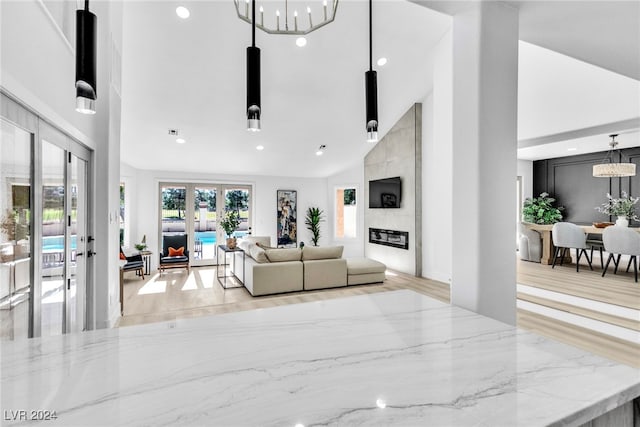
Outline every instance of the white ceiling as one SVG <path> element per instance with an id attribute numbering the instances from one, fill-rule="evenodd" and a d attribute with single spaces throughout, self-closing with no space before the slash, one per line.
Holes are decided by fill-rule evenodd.
<path id="1" fill-rule="evenodd" d="M 252 133 L 246 131 L 246 91 L 245 87 L 246 47 L 250 45 L 251 26 L 237 18 L 233 1 L 199 1 L 183 3 L 191 10 L 191 17 L 183 22 L 174 13 L 176 3 L 163 1 L 125 2 L 124 13 L 122 114 L 122 160 L 137 168 L 148 169 L 267 175 L 323 177 L 341 171 L 359 161 L 371 147 L 366 142 L 364 100 L 364 73 L 368 68 L 368 5 L 361 1 L 341 1 L 335 21 L 307 36 L 307 47 L 297 48 L 294 37 L 267 34 L 258 30 L 256 45 L 261 48 L 262 90 L 262 132 Z M 451 25 L 449 17 L 405 1 L 387 1 L 374 4 L 374 61 L 381 56 L 388 57 L 388 64 L 378 69 L 380 130 L 382 136 L 412 104 L 426 95 L 430 89 L 432 48 Z M 179 146 L 167 131 L 176 127 L 188 142 Z M 316 157 L 315 152 L 321 143 L 327 146 L 323 157 Z M 266 148 L 260 153 L 254 148 L 260 144 Z"/>
<path id="2" fill-rule="evenodd" d="M 139 169 L 318 177 L 338 172 L 360 161 L 371 146 L 365 143 L 364 114 L 364 73 L 368 65 L 367 2 L 341 0 L 335 22 L 307 36 L 306 48 L 295 47 L 294 38 L 257 32 L 257 45 L 262 51 L 262 132 L 254 134 L 246 131 L 245 106 L 245 51 L 250 42 L 250 26 L 238 19 L 232 1 L 196 1 L 183 3 L 191 10 L 191 17 L 183 22 L 174 13 L 176 2 L 158 1 L 125 2 L 124 13 L 122 115 L 122 160 Z M 640 61 L 639 21 L 631 19 L 640 12 L 639 2 L 524 2 L 512 2 L 521 8 L 521 38 L 623 73 L 626 77 L 528 43 L 520 43 L 519 139 L 532 139 L 640 116 L 640 89 L 636 67 Z M 374 57 L 387 56 L 390 62 L 384 67 L 373 66 L 378 72 L 381 135 L 385 134 L 410 105 L 422 99 L 430 90 L 433 47 L 448 29 L 452 18 L 405 0 L 374 1 Z M 547 141 L 540 149 L 518 152 L 521 158 L 542 158 L 566 155 L 568 147 Z M 166 130 L 177 127 L 188 144 L 178 145 Z M 420 2 L 443 10 L 466 2 Z M 607 149 L 607 134 L 594 138 L 603 145 L 595 151 Z M 328 145 L 324 156 L 316 157 L 314 153 L 320 144 Z M 604 34 L 597 22 L 607 22 L 612 31 Z M 630 145 L 640 145 L 637 132 L 631 139 Z M 265 151 L 257 152 L 255 146 L 264 145 Z"/>

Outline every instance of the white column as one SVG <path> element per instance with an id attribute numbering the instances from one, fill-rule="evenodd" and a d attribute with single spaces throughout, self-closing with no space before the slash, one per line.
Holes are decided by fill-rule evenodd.
<path id="1" fill-rule="evenodd" d="M 516 309 L 515 198 L 517 131 L 518 16 L 517 9 L 500 2 L 480 2 L 453 17 L 453 110 L 452 247 L 453 253 L 451 299 L 453 304 L 510 324 L 516 323 Z"/>

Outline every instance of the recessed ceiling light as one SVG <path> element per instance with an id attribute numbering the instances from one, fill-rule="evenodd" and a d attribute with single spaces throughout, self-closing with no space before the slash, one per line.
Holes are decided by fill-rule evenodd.
<path id="1" fill-rule="evenodd" d="M 182 138 L 177 138 L 176 141 L 176 143 L 181 144 L 187 143 L 186 142 L 186 140 Z"/>
<path id="2" fill-rule="evenodd" d="M 256 145 L 256 150 L 260 151 L 264 150 L 264 146 L 262 145 L 258 145 L 257 147 Z"/>
<path id="3" fill-rule="evenodd" d="M 324 150 L 326 149 L 326 145 L 322 144 L 322 146 L 321 144 L 315 154 L 318 156 L 324 155 L 323 154 Z"/>
<path id="4" fill-rule="evenodd" d="M 578 149 L 574 147 L 570 147 L 572 148 L 568 148 L 567 151 L 575 151 Z"/>
<path id="5" fill-rule="evenodd" d="M 300 37 L 296 39 L 296 45 L 299 47 L 304 47 L 307 43 L 307 41 L 305 37 Z"/>
<path id="6" fill-rule="evenodd" d="M 382 409 L 386 408 L 386 403 L 385 401 L 381 399 L 377 399 L 376 404 L 377 407 Z"/>
<path id="7" fill-rule="evenodd" d="M 385 66 L 383 65 L 387 64 L 387 59 L 386 57 L 382 57 L 377 60 L 377 65 L 380 66 Z"/>
<path id="8" fill-rule="evenodd" d="M 190 14 L 190 12 L 187 8 L 183 6 L 180 6 L 176 8 L 176 12 L 177 16 L 183 19 L 185 19 L 189 18 Z"/>
<path id="9" fill-rule="evenodd" d="M 319 156 L 323 155 L 323 151 L 319 150 L 314 153 L 318 156 Z"/>

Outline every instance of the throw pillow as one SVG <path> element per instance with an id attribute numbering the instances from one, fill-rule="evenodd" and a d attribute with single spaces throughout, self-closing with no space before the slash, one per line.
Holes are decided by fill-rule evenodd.
<path id="1" fill-rule="evenodd" d="M 126 256 L 121 252 L 120 251 L 119 258 L 121 260 L 126 260 Z"/>
<path id="2" fill-rule="evenodd" d="M 302 251 L 297 248 L 287 248 L 285 249 L 271 249 L 265 250 L 266 256 L 270 262 L 301 261 Z"/>
<path id="3" fill-rule="evenodd" d="M 181 247 L 177 249 L 172 248 L 174 247 L 169 247 L 168 249 L 169 253 L 169 257 L 183 256 L 184 254 L 184 247 Z"/>
<path id="4" fill-rule="evenodd" d="M 310 246 L 305 246 L 302 252 L 302 259 L 305 260 L 333 259 L 337 259 L 342 257 L 343 250 L 343 246 L 316 247 Z"/>
<path id="5" fill-rule="evenodd" d="M 277 249 L 279 248 L 269 246 L 264 244 L 260 242 L 257 242 L 254 244 L 261 248 L 265 250 L 270 249 Z"/>
<path id="6" fill-rule="evenodd" d="M 255 244 L 250 244 L 249 247 L 249 252 L 248 252 L 251 258 L 253 258 L 256 262 L 261 263 L 266 263 L 270 262 L 266 255 L 265 250 Z"/>

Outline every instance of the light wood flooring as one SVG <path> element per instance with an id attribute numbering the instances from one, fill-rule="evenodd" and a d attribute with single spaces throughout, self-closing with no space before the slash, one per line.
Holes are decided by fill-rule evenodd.
<path id="1" fill-rule="evenodd" d="M 263 308 L 402 289 L 409 289 L 448 303 L 450 301 L 448 284 L 394 272 L 388 272 L 386 281 L 382 284 L 365 285 L 316 291 L 308 291 L 261 297 L 252 297 L 245 288 L 223 289 L 216 280 L 216 267 L 195 267 L 188 276 L 185 270 L 170 270 L 160 276 L 156 273 L 143 280 L 131 273 L 125 274 L 124 293 L 124 315 L 117 326 L 125 326 Z M 598 260 L 596 256 L 596 265 L 592 273 L 586 265 L 576 274 L 574 263 L 553 269 L 549 266 L 533 263 L 518 261 L 518 282 L 530 286 L 631 308 L 640 308 L 640 286 L 634 282 L 632 275 L 620 272 L 616 275 L 609 273 L 602 279 Z M 640 346 L 635 344 L 528 311 L 519 309 L 517 318 L 518 326 L 550 338 L 570 344 L 632 366 L 640 367 Z M 595 311 L 519 293 L 517 298 L 541 305 L 635 330 L 640 330 L 637 322 Z"/>

